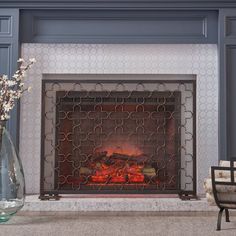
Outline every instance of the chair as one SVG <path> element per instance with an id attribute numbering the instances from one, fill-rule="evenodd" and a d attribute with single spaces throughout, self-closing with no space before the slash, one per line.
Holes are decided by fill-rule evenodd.
<path id="1" fill-rule="evenodd" d="M 215 166 L 211 167 L 211 172 L 212 190 L 216 205 L 218 206 L 220 210 L 219 209 L 217 224 L 217 230 L 221 230 L 221 223 L 223 211 L 225 211 L 226 221 L 226 222 L 230 222 L 229 215 L 229 209 L 236 209 L 236 181 L 235 183 L 236 175 L 236 168 L 234 162 L 236 162 L 236 159 L 231 159 L 229 163 L 231 164 L 227 167 L 228 166 Z"/>

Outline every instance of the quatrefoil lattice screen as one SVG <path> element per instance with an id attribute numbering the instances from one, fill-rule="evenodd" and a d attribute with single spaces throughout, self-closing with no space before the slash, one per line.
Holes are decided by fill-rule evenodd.
<path id="1" fill-rule="evenodd" d="M 195 122 L 195 81 L 130 80 L 44 80 L 42 92 L 42 135 L 41 170 L 41 194 L 84 193 L 161 193 L 196 194 L 196 183 Z"/>

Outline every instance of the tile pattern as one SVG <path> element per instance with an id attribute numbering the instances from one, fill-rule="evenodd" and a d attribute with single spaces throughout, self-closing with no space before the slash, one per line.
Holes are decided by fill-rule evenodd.
<path id="1" fill-rule="evenodd" d="M 210 166 L 218 163 L 218 72 L 217 45 L 147 45 L 141 44 L 132 45 L 72 44 L 22 44 L 22 57 L 27 58 L 35 57 L 38 61 L 29 72 L 26 81 L 27 84 L 33 87 L 32 92 L 28 95 L 24 96 L 21 101 L 21 111 L 20 152 L 24 167 L 26 179 L 26 189 L 27 193 L 39 193 L 40 165 L 41 99 L 41 82 L 43 74 L 79 74 L 83 73 L 102 74 L 128 74 L 132 73 L 143 74 L 193 74 L 197 75 L 197 163 L 198 193 L 203 193 L 203 180 L 208 174 L 208 170 Z"/>

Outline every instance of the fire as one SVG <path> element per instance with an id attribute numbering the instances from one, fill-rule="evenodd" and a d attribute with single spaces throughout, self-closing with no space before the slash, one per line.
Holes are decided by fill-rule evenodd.
<path id="1" fill-rule="evenodd" d="M 141 150 L 133 145 L 125 143 L 123 146 L 109 146 L 96 151 L 90 159 L 85 166 L 80 167 L 79 172 L 79 178 L 70 178 L 70 182 L 79 185 L 82 181 L 88 185 L 92 185 L 96 184 L 103 185 L 115 185 L 119 184 L 124 185 L 140 184 L 145 185 L 151 182 L 159 184 L 159 182 L 156 169 L 148 162 L 149 158 L 148 156 L 144 154 Z"/>
<path id="2" fill-rule="evenodd" d="M 90 159 L 85 162 L 78 170 L 79 175 L 75 176 L 71 176 L 66 180 L 62 178 L 60 183 L 64 183 L 67 181 L 76 185 L 80 185 L 82 183 L 88 185 L 109 185 L 107 186 L 116 185 L 132 185 L 136 184 L 145 185 L 149 184 L 150 182 L 154 183 L 158 183 L 157 171 L 155 167 L 150 162 L 150 157 L 144 153 L 141 149 L 130 143 L 125 142 L 122 144 L 117 142 L 116 145 L 109 144 L 97 150 L 91 155 Z"/>
<path id="3" fill-rule="evenodd" d="M 123 142 L 125 143 L 121 143 L 111 144 L 106 146 L 100 149 L 99 151 L 106 151 L 108 156 L 110 156 L 114 153 L 118 153 L 124 155 L 135 156 L 139 156 L 143 154 L 143 153 L 139 148 L 132 144 Z"/>
<path id="4" fill-rule="evenodd" d="M 128 143 L 124 143 L 121 145 L 111 145 L 104 147 L 96 152 L 101 153 L 105 153 L 107 160 L 102 159 L 98 162 L 92 164 L 92 168 L 95 169 L 95 173 L 91 177 L 91 181 L 95 183 L 143 183 L 145 178 L 142 172 L 144 165 L 141 161 L 138 165 L 136 160 L 142 160 L 144 155 L 142 151 L 134 145 Z"/>
<path id="5" fill-rule="evenodd" d="M 110 166 L 105 166 L 107 165 L 102 164 L 100 168 L 96 170 L 95 175 L 92 175 L 91 178 L 92 182 L 99 183 L 127 183 L 140 183 L 144 182 L 144 175 L 141 171 L 143 167 L 142 165 L 133 164 L 131 167 L 127 163 L 126 166 L 122 167 L 118 160 L 114 165 Z"/>

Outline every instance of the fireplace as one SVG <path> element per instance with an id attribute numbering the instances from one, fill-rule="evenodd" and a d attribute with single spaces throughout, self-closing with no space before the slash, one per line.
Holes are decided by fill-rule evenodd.
<path id="1" fill-rule="evenodd" d="M 193 95 L 194 99 L 187 99 L 188 105 L 187 110 L 195 112 L 196 122 L 196 127 L 189 123 L 186 132 L 181 129 L 181 143 L 188 148 L 189 156 L 181 154 L 180 190 L 186 192 L 192 192 L 196 182 L 197 196 L 204 196 L 203 181 L 208 172 L 211 165 L 217 165 L 218 159 L 218 78 L 217 45 L 142 45 L 109 45 L 49 44 L 22 44 L 22 55 L 25 59 L 33 57 L 37 58 L 37 63 L 31 68 L 25 81 L 27 86 L 32 86 L 32 92 L 21 98 L 20 127 L 20 150 L 26 178 L 26 194 L 37 194 L 41 193 L 45 195 L 59 193 L 62 197 L 64 193 L 96 193 L 92 190 L 79 190 L 57 189 L 55 185 L 55 155 L 54 150 L 55 143 L 49 144 L 50 140 L 54 140 L 55 130 L 53 120 L 47 124 L 42 108 L 49 109 L 53 108 L 42 93 L 42 81 L 47 81 L 45 90 L 50 89 L 50 81 L 59 81 L 60 86 L 54 85 L 52 94 L 56 97 L 56 91 L 90 90 L 94 90 L 94 84 L 99 82 L 108 81 L 118 82 L 139 81 L 150 91 L 156 87 L 158 82 L 165 81 L 167 86 L 159 86 L 159 92 L 176 91 L 180 90 L 181 94 L 187 94 L 183 85 L 177 86 L 179 80 L 184 84 L 196 83 L 196 94 L 190 86 L 189 97 Z M 177 190 L 168 190 L 164 188 L 152 190 L 126 190 L 126 193 L 177 193 Z M 44 143 L 41 138 L 41 125 L 45 122 L 45 133 L 53 129 L 52 137 L 47 136 L 49 143 Z M 126 85 L 126 89 L 133 89 L 142 92 L 142 86 L 138 86 L 134 83 Z M 115 89 L 115 83 L 104 83 L 103 87 L 107 90 Z M 68 84 L 72 80 L 77 82 L 82 81 L 82 89 L 78 84 L 75 88 Z M 104 190 L 99 193 L 121 193 L 116 183 L 117 190 Z M 196 143 L 192 147 L 191 135 L 196 133 Z M 47 163 L 41 152 L 42 145 L 48 160 Z M 50 107 L 42 106 L 42 100 L 43 96 L 45 101 Z M 101 86 L 97 85 L 95 89 L 101 92 Z M 196 109 L 190 102 L 196 100 Z M 55 107 L 52 114 L 48 114 L 48 118 L 52 115 L 56 112 Z M 118 86 L 117 91 L 122 91 L 122 86 Z M 191 117 L 191 112 L 185 114 L 186 117 Z M 40 176 L 46 177 L 44 182 Z M 171 81 L 175 88 L 171 88 Z M 193 160 L 196 164 L 193 169 Z M 185 117 L 181 114 L 181 120 Z M 181 149 L 183 154 L 185 149 Z M 93 81 L 88 83 L 85 81 Z"/>
<path id="2" fill-rule="evenodd" d="M 42 93 L 42 112 L 41 189 L 41 199 L 48 198 L 48 194 L 55 196 L 65 193 L 93 193 L 97 194 L 104 193 L 173 193 L 181 195 L 196 195 L 195 118 L 195 80 L 157 80 L 149 79 L 147 74 L 141 81 L 139 76 L 132 80 L 122 80 L 122 74 L 118 80 L 113 80 L 111 74 L 110 79 L 101 80 L 101 76 L 96 80 L 43 80 Z"/>

